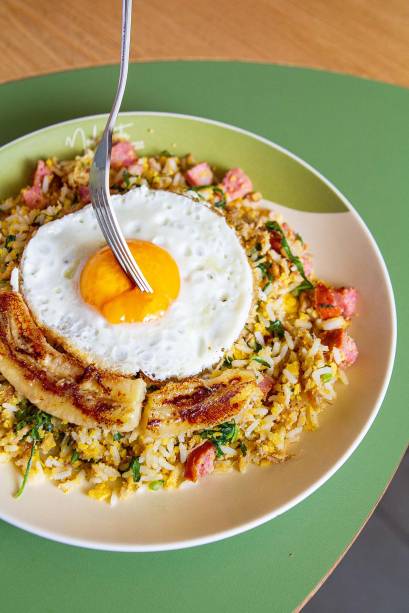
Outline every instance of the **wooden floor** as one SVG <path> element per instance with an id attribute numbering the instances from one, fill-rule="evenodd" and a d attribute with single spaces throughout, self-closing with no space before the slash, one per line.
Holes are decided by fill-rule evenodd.
<path id="1" fill-rule="evenodd" d="M 409 86 L 409 0 L 250 0 L 134 0 L 132 60 L 165 59 L 177 58 L 242 59 L 324 68 Z M 0 0 L 0 82 L 47 72 L 99 64 L 118 62 L 121 0 Z"/>

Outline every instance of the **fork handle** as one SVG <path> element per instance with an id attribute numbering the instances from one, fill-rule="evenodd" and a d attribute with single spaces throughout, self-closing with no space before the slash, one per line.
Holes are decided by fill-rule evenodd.
<path id="1" fill-rule="evenodd" d="M 122 17 L 121 40 L 120 70 L 116 94 L 113 104 L 104 132 L 104 136 L 95 154 L 95 164 L 99 170 L 109 171 L 110 155 L 111 155 L 113 130 L 122 101 L 126 85 L 128 72 L 130 43 L 131 29 L 132 5 L 132 0 L 122 0 Z M 106 176 L 109 177 L 109 172 Z"/>

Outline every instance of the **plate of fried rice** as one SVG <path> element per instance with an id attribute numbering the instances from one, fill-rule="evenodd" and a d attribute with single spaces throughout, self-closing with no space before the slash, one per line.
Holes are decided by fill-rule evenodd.
<path id="1" fill-rule="evenodd" d="M 1 149 L 0 222 L 0 518 L 35 534 L 69 544 L 116 551 L 158 551 L 204 544 L 243 532 L 287 511 L 311 494 L 335 473 L 359 445 L 376 416 L 389 383 L 395 351 L 396 322 L 393 292 L 383 258 L 367 227 L 345 197 L 315 169 L 285 149 L 255 134 L 216 121 L 172 113 L 121 113 L 114 135 L 110 176 L 111 197 L 129 246 L 154 285 L 153 297 L 145 298 L 123 278 L 96 225 L 88 187 L 90 165 L 105 122 L 104 115 L 82 118 L 51 126 L 14 141 Z"/>

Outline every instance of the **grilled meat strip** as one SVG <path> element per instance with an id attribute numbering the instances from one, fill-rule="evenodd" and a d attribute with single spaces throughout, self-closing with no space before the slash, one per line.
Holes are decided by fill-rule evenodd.
<path id="1" fill-rule="evenodd" d="M 12 291 L 0 292 L 0 371 L 16 390 L 40 409 L 67 422 L 84 426 L 98 426 L 109 427 L 123 431 L 133 430 L 139 423 L 146 385 L 142 379 L 134 379 L 106 372 L 92 366 L 85 367 L 75 358 L 52 347 L 33 320 L 21 295 Z"/>
<path id="2" fill-rule="evenodd" d="M 183 382 L 167 382 L 160 390 L 149 393 L 141 424 L 141 430 L 160 436 L 177 435 L 194 430 L 212 427 L 237 415 L 251 403 L 262 399 L 262 393 L 256 382 L 254 375 L 247 370 L 229 369 L 218 376 L 210 379 L 192 378 Z"/>

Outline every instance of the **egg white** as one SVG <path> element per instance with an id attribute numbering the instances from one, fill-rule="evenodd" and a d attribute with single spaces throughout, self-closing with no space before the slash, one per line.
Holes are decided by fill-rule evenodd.
<path id="1" fill-rule="evenodd" d="M 167 250 L 177 263 L 181 279 L 180 294 L 161 318 L 139 323 L 111 324 L 97 311 L 84 302 L 79 291 L 80 273 L 87 259 L 105 244 L 91 205 L 41 227 L 27 245 L 22 258 L 20 288 L 38 324 L 49 331 L 54 339 L 67 349 L 87 362 L 112 371 L 128 375 L 142 372 L 154 380 L 192 376 L 215 364 L 236 339 L 245 325 L 251 307 L 253 286 L 251 269 L 238 238 L 222 216 L 216 214 L 205 205 L 182 195 L 140 187 L 122 195 L 112 196 L 112 203 L 125 237 L 150 241 Z"/>

